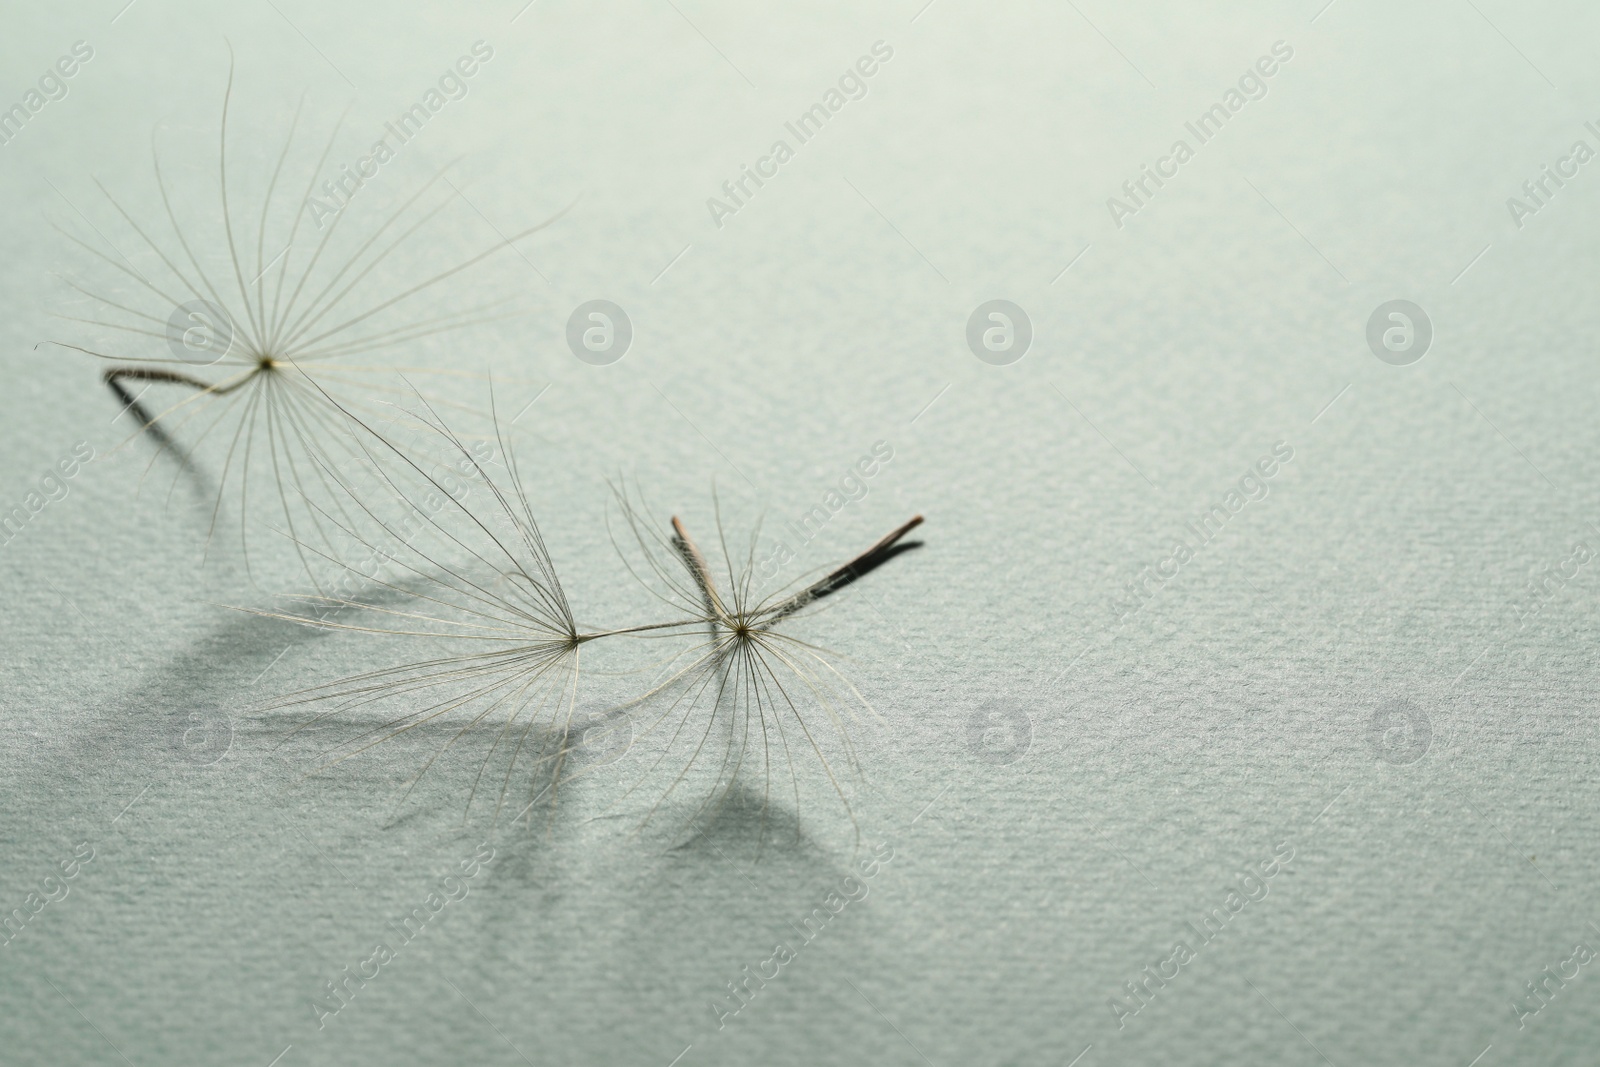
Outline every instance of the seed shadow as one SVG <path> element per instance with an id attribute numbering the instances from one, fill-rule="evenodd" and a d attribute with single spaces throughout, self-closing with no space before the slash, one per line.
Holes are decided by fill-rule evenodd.
<path id="1" fill-rule="evenodd" d="M 643 1053 L 671 1044 L 665 1058 L 718 1027 L 707 1005 L 729 995 L 727 983 L 740 981 L 771 956 L 778 941 L 806 952 L 807 920 L 819 926 L 818 910 L 851 870 L 847 847 L 834 854 L 797 825 L 792 815 L 763 814 L 760 790 L 737 788 L 714 821 L 663 847 L 657 838 L 616 831 L 621 816 L 580 821 L 552 847 L 532 835 L 496 836 L 499 859 L 457 956 L 479 974 L 496 976 L 486 996 L 512 988 L 528 1013 L 514 1025 L 525 1033 L 542 1032 L 573 1050 L 602 1048 Z M 819 978 L 814 968 L 806 976 L 780 979 L 751 1012 L 781 1013 L 777 998 L 810 989 Z M 577 983 L 591 1002 L 581 1018 L 545 1014 L 539 1005 L 560 1003 L 561 991 Z M 621 775 L 609 784 L 620 792 L 627 780 Z"/>
<path id="2" fill-rule="evenodd" d="M 178 444 L 164 426 L 153 416 L 145 405 L 141 394 L 134 394 L 122 383 L 122 379 L 138 373 L 137 369 L 114 367 L 104 372 L 103 380 L 125 412 L 133 415 L 139 422 L 139 429 L 134 436 L 147 438 L 161 455 L 178 465 L 182 473 L 192 481 L 192 488 L 198 492 L 207 488 L 208 480 L 188 452 Z"/>

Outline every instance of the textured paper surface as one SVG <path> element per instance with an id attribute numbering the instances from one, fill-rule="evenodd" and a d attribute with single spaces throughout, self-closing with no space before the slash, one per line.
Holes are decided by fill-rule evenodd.
<path id="1" fill-rule="evenodd" d="M 1530 613 L 1529 582 L 1561 570 L 1595 530 L 1594 161 L 1518 223 L 1506 200 L 1596 135 L 1595 13 L 1578 4 L 1279 5 L 806 5 L 507 3 L 460 10 L 282 3 L 232 9 L 146 2 L 11 11 L 0 52 L 0 105 L 17 100 L 79 39 L 95 54 L 0 152 L 6 240 L 0 506 L 13 508 L 81 441 L 97 455 L 0 550 L 6 605 L 0 715 L 0 911 L 27 917 L 0 955 L 0 1063 L 1274 1063 L 1493 1065 L 1586 1062 L 1600 1039 L 1600 985 L 1574 946 L 1595 946 L 1595 568 L 1581 565 Z M 448 762 L 396 816 L 395 804 L 437 735 L 301 776 L 317 745 L 286 738 L 296 719 L 254 711 L 275 695 L 394 661 L 397 645 L 258 620 L 224 605 L 266 606 L 294 577 L 286 557 L 249 583 L 231 541 L 201 560 L 207 517 L 136 441 L 89 357 L 35 343 L 74 335 L 61 280 L 105 274 L 49 222 L 92 242 L 122 231 L 95 178 L 141 218 L 162 221 L 149 147 L 203 215 L 232 41 L 240 181 L 260 182 L 301 94 L 318 137 L 351 105 L 333 162 L 349 161 L 479 39 L 494 55 L 347 210 L 366 225 L 444 165 L 469 202 L 389 265 L 411 277 L 577 203 L 559 224 L 488 262 L 464 291 L 521 298 L 528 315 L 410 344 L 393 361 L 495 375 L 497 405 L 514 410 L 549 386 L 514 431 L 533 500 L 586 622 L 650 610 L 605 538 L 606 478 L 627 475 L 659 511 L 709 525 L 714 482 L 740 518 L 798 519 L 878 440 L 895 456 L 804 550 L 796 569 L 839 561 L 919 511 L 927 544 L 853 588 L 805 631 L 839 653 L 883 720 L 856 727 L 865 785 L 852 786 L 861 850 L 838 804 L 802 807 L 799 845 L 733 818 L 683 849 L 633 837 L 622 771 L 576 783 L 548 826 L 460 820 L 471 760 Z M 484 843 L 494 858 L 332 1018 L 311 1006 Z M 620 363 L 590 367 L 566 349 L 568 313 L 596 297 L 625 307 L 636 336 Z M 1020 363 L 990 367 L 967 350 L 967 316 L 994 297 L 1026 310 L 1034 340 Z M 1394 298 L 1423 307 L 1435 334 L 1421 361 L 1393 367 L 1367 347 L 1368 316 Z M 894 54 L 804 145 L 785 130 L 881 40 Z M 1205 145 L 1185 130 L 1281 40 L 1293 54 Z M 1206 544 L 1185 528 L 1281 444 L 1293 455 Z M 781 139 L 794 153 L 718 227 L 706 202 Z M 1181 139 L 1195 152 L 1119 226 L 1108 202 Z M 721 1027 L 716 1009 L 783 944 L 794 956 Z M 853 873 L 862 892 L 808 941 L 803 924 Z M 1258 898 L 1228 910 L 1242 871 L 1265 866 Z M 192 712 L 232 740 L 197 757 Z M 593 679 L 597 705 L 630 696 L 628 676 Z M 792 834 L 793 801 L 776 799 L 773 826 Z M 32 911 L 67 863 L 66 895 Z"/>

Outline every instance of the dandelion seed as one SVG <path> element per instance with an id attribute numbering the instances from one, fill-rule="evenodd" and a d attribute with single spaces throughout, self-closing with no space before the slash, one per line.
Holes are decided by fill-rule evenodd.
<path id="1" fill-rule="evenodd" d="M 815 753 L 841 801 L 845 798 L 817 736 L 817 714 L 842 740 L 853 768 L 845 717 L 851 707 L 871 708 L 819 647 L 777 629 L 917 543 L 902 539 L 923 520 L 918 515 L 853 560 L 798 589 L 753 599 L 753 545 L 738 570 L 721 539 L 729 586 L 726 594 L 681 520 L 674 518 L 670 540 L 655 534 L 620 493 L 625 516 L 672 611 L 670 618 L 602 629 L 579 625 L 522 483 L 514 453 L 496 428 L 495 440 L 504 462 L 502 478 L 419 397 L 418 428 L 459 462 L 483 493 L 453 496 L 418 457 L 423 448 L 397 443 L 352 413 L 346 413 L 377 486 L 359 490 L 328 468 L 359 525 L 325 511 L 322 516 L 349 544 L 385 564 L 370 574 L 308 544 L 305 550 L 345 569 L 346 589 L 291 598 L 286 610 L 252 612 L 330 630 L 418 640 L 441 652 L 290 693 L 267 707 L 315 709 L 299 731 L 340 718 L 361 720 L 359 732 L 323 752 L 316 765 L 323 769 L 431 724 L 445 726 L 450 736 L 408 783 L 401 804 L 440 758 L 472 733 L 488 738 L 462 812 L 466 820 L 482 787 L 498 779 L 494 817 L 504 810 L 522 771 L 531 778 L 517 818 L 548 802 L 553 818 L 561 786 L 583 772 L 568 774 L 584 649 L 603 638 L 690 638 L 691 648 L 667 657 L 664 679 L 621 709 L 665 704 L 650 730 L 677 715 L 672 738 L 649 769 L 659 769 L 698 715 L 706 718 L 703 731 L 646 822 L 699 764 L 718 725 L 730 728 L 713 788 L 694 818 L 713 816 L 737 782 L 755 731 L 763 750 L 763 831 L 776 758 L 787 768 L 798 807 L 800 782 L 793 761 L 801 749 Z"/>
<path id="2" fill-rule="evenodd" d="M 657 582 L 646 581 L 624 554 L 624 564 L 673 611 L 668 619 L 597 629 L 579 626 L 490 399 L 504 479 L 417 394 L 416 430 L 450 457 L 484 493 L 454 494 L 427 468 L 426 445 L 397 442 L 327 396 L 328 406 L 346 418 L 373 484 L 359 489 L 326 463 L 321 472 L 344 496 L 341 515 L 310 504 L 348 549 L 377 561 L 370 569 L 304 541 L 300 549 L 341 570 L 346 581 L 336 590 L 292 597 L 283 611 L 245 611 L 325 629 L 418 640 L 452 650 L 292 692 L 265 709 L 315 708 L 301 730 L 341 717 L 362 720 L 361 732 L 321 753 L 320 769 L 429 725 L 445 725 L 451 736 L 409 781 L 402 803 L 435 763 L 469 734 L 486 733 L 491 740 L 474 774 L 462 820 L 498 762 L 497 820 L 521 770 L 532 775 L 528 798 L 514 816 L 529 816 L 539 801 L 549 801 L 552 816 L 572 752 L 583 648 L 602 638 L 670 638 L 697 632 L 692 648 L 667 658 L 666 678 L 620 709 L 666 704 L 645 734 L 677 716 L 671 739 L 649 769 L 659 768 L 703 711 L 705 727 L 645 823 L 700 764 L 718 725 L 728 734 L 712 790 L 693 818 L 715 816 L 736 784 L 753 744 L 761 744 L 763 834 L 775 761 L 788 772 L 798 809 L 797 752 L 811 749 L 848 812 L 851 808 L 819 739 L 822 718 L 855 768 L 845 717 L 870 706 L 819 647 L 778 628 L 918 543 L 903 540 L 923 519 L 916 516 L 849 562 L 797 588 L 754 598 L 755 531 L 739 566 L 729 551 L 717 501 L 717 526 L 729 586 L 725 591 L 680 518 L 673 517 L 670 538 L 655 532 L 619 490 L 622 512 Z"/>
<path id="3" fill-rule="evenodd" d="M 623 517 L 663 592 L 652 590 L 678 610 L 690 612 L 706 636 L 672 662 L 663 681 L 632 703 L 663 705 L 639 736 L 664 728 L 671 733 L 650 771 L 661 768 L 681 745 L 690 751 L 669 765 L 679 769 L 646 816 L 645 825 L 700 764 L 714 761 L 712 786 L 687 821 L 704 826 L 712 822 L 738 786 L 748 760 L 757 763 L 761 781 L 760 837 L 763 841 L 774 775 L 786 773 L 797 811 L 800 806 L 800 777 L 796 757 L 807 750 L 816 759 L 860 837 L 853 811 L 820 734 L 824 728 L 832 732 L 852 773 L 860 773 L 847 723 L 857 708 L 875 716 L 870 704 L 832 662 L 830 651 L 778 628 L 919 543 L 902 540 L 924 520 L 917 515 L 846 564 L 793 591 L 780 591 L 758 599 L 753 592 L 758 525 L 741 560 L 730 553 L 718 503 L 715 518 L 728 589 L 724 593 L 712 568 L 680 518 L 671 519 L 672 536 L 664 538 L 649 528 L 624 494 L 618 492 Z M 687 574 L 689 583 L 682 582 L 667 563 L 676 560 Z"/>
<path id="4" fill-rule="evenodd" d="M 249 570 L 252 481 L 271 496 L 267 515 L 287 530 L 309 574 L 311 565 L 305 544 L 330 545 L 333 533 L 321 510 L 300 506 L 301 500 L 318 499 L 336 509 L 341 500 L 328 469 L 361 459 L 327 397 L 336 394 L 342 407 L 378 418 L 378 401 L 408 395 L 393 376 L 398 368 L 357 364 L 352 358 L 516 314 L 504 300 L 407 319 L 404 310 L 411 302 L 516 242 L 556 222 L 561 213 L 395 291 L 379 290 L 375 270 L 416 247 L 419 233 L 457 194 L 439 195 L 442 170 L 367 233 L 343 262 L 333 260 L 333 240 L 349 212 L 341 212 L 314 238 L 306 221 L 315 186 L 342 127 L 343 117 L 328 135 L 298 197 L 279 195 L 301 124 L 304 98 L 297 107 L 254 218 L 235 207 L 238 176 L 230 174 L 229 118 L 233 86 L 232 58 L 222 104 L 217 177 L 225 266 L 215 271 L 196 252 L 210 243 L 181 222 L 152 137 L 155 176 L 171 236 L 160 238 L 97 181 L 107 201 L 134 234 L 147 270 L 56 227 L 67 239 L 133 286 L 134 296 L 119 298 L 70 280 L 66 283 L 101 309 L 94 317 L 62 315 L 71 321 L 116 331 L 142 344 L 145 354 L 126 356 L 79 344 L 49 342 L 115 363 L 104 371 L 104 382 L 156 448 L 144 476 L 163 453 L 179 459 L 179 474 L 200 472 L 194 460 L 203 447 L 217 446 L 221 456 L 205 541 L 208 554 L 227 498 L 236 494 L 243 559 Z M 171 314 L 194 308 L 201 359 L 174 343 Z M 178 387 L 184 395 L 163 405 L 143 399 L 138 390 Z M 149 351 L 173 343 L 172 353 Z"/>
<path id="5" fill-rule="evenodd" d="M 376 491 L 359 490 L 331 469 L 324 471 L 340 488 L 357 523 L 323 512 L 347 545 L 385 563 L 371 575 L 335 556 L 310 545 L 302 548 L 343 570 L 348 582 L 331 593 L 290 597 L 288 610 L 252 612 L 331 630 L 410 638 L 460 649 L 291 693 L 268 708 L 321 708 L 297 732 L 337 717 L 378 716 L 357 735 L 324 752 L 317 762 L 321 770 L 430 724 L 448 724 L 452 735 L 407 784 L 402 804 L 439 758 L 474 731 L 488 731 L 493 737 L 477 768 L 463 813 L 464 821 L 494 765 L 503 764 L 493 811 L 498 819 L 520 768 L 531 772 L 535 785 L 519 817 L 543 799 L 554 809 L 575 744 L 573 727 L 584 646 L 601 638 L 652 633 L 684 626 L 684 620 L 605 629 L 580 628 L 524 490 L 514 453 L 496 427 L 495 442 L 505 462 L 503 479 L 418 396 L 426 412 L 418 416 L 418 427 L 458 463 L 481 493 L 453 495 L 419 458 L 421 448 L 399 444 L 347 411 L 368 471 L 376 473 Z M 347 613 L 358 613 L 367 621 L 344 621 Z"/>

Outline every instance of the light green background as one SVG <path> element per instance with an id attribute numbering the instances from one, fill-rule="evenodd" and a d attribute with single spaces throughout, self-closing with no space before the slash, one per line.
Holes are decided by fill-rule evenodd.
<path id="1" fill-rule="evenodd" d="M 0 155 L 4 224 L 0 500 L 8 508 L 80 439 L 101 455 L 0 554 L 5 610 L 0 723 L 0 911 L 19 907 L 81 840 L 96 856 L 0 955 L 0 1063 L 642 1063 L 1148 1064 L 1578 1064 L 1600 1047 L 1600 980 L 1588 967 L 1519 1030 L 1512 999 L 1581 940 L 1596 946 L 1595 581 L 1588 567 L 1525 626 L 1514 612 L 1529 578 L 1598 533 L 1594 282 L 1600 182 L 1592 163 L 1519 231 L 1504 202 L 1600 118 L 1596 12 L 1584 5 L 1472 0 L 1188 5 L 896 3 L 773 6 L 673 2 L 473 5 L 195 4 L 113 2 L 8 11 L 0 41 L 0 103 L 9 103 L 78 38 L 97 55 Z M 560 225 L 490 263 L 463 292 L 518 295 L 530 314 L 408 348 L 407 361 L 493 373 L 516 403 L 551 382 L 518 434 L 531 492 L 585 618 L 624 620 L 644 604 L 603 535 L 608 475 L 636 478 L 658 509 L 708 521 L 711 483 L 770 519 L 798 516 L 876 439 L 896 458 L 806 551 L 806 567 L 845 557 L 920 510 L 927 546 L 862 582 L 807 631 L 843 654 L 884 721 L 857 729 L 865 782 L 853 799 L 866 842 L 890 842 L 895 857 L 747 1009 L 720 1031 L 707 1004 L 793 930 L 859 859 L 838 806 L 802 809 L 802 844 L 760 843 L 737 819 L 680 850 L 600 818 L 629 779 L 599 774 L 572 788 L 548 828 L 459 822 L 467 762 L 444 767 L 395 818 L 395 801 L 430 739 L 301 777 L 318 744 L 285 737 L 294 720 L 253 710 L 278 693 L 391 662 L 392 646 L 260 621 L 219 605 L 265 606 L 285 574 L 251 585 L 225 549 L 200 566 L 204 520 L 133 445 L 89 358 L 33 345 L 68 333 L 58 273 L 93 277 L 93 264 L 49 227 L 115 223 L 96 176 L 144 217 L 157 217 L 148 141 L 158 123 L 173 179 L 201 196 L 214 175 L 216 116 L 233 42 L 241 174 L 258 181 L 301 90 L 318 131 L 352 103 L 343 160 L 480 37 L 496 56 L 388 170 L 372 210 L 445 164 L 470 201 L 434 239 L 469 250 L 579 200 Z M 895 56 L 836 118 L 719 230 L 704 202 L 879 39 Z M 1279 39 L 1294 59 L 1123 229 L 1104 203 Z M 320 1031 L 309 1000 L 485 839 L 497 852 L 471 889 Z M 1128 622 L 1112 610 L 1121 589 L 1279 440 L 1295 453 L 1271 486 Z M 1107 1002 L 1285 841 L 1296 859 L 1121 1031 Z M 627 308 L 637 336 L 620 364 L 593 369 L 564 349 L 568 311 L 597 296 Z M 1021 363 L 990 368 L 964 348 L 967 314 L 997 295 L 1029 311 L 1036 339 Z M 1381 364 L 1362 338 L 1372 308 L 1399 297 L 1426 308 L 1437 337 L 1415 366 Z M 1427 716 L 1432 742 L 1411 765 L 1381 760 L 1369 728 L 1399 700 Z M 1027 715 L 1032 744 L 1011 764 L 971 741 L 974 716 L 994 705 Z M 193 709 L 233 716 L 233 747 L 206 768 L 180 758 Z M 628 695 L 626 677 L 596 680 L 597 702 Z M 397 275 L 447 254 L 423 244 Z"/>

